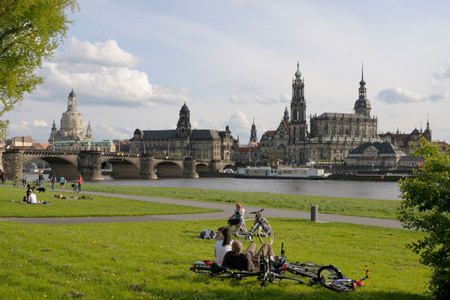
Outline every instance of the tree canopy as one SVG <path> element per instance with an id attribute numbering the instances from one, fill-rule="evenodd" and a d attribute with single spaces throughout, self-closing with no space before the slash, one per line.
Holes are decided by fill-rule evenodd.
<path id="1" fill-rule="evenodd" d="M 65 37 L 68 27 L 73 21 L 69 20 L 67 13 L 75 11 L 78 7 L 76 0 L 1 0 L 0 5 L 0 97 L 1 101 L 0 114 L 1 118 L 18 103 L 23 100 L 24 93 L 31 93 L 38 85 L 42 83 L 44 78 L 36 75 L 35 70 L 41 67 L 43 60 L 49 60 L 53 55 L 55 50 Z M 0 120 L 0 138 L 6 136 L 6 129 L 8 125 L 8 120 Z"/>
<path id="2" fill-rule="evenodd" d="M 420 147 L 416 149 L 415 156 L 423 156 L 424 160 L 424 164 L 418 173 L 416 178 L 407 178 L 400 183 L 400 189 L 403 200 L 401 205 L 400 220 L 406 228 L 419 230 L 429 233 L 426 237 L 416 242 L 412 243 L 409 247 L 415 252 L 420 254 L 422 263 L 431 266 L 433 270 L 430 287 L 431 291 L 436 298 L 441 299 L 450 299 L 450 154 L 446 151 L 449 149 L 442 149 L 437 145 L 422 139 Z"/>

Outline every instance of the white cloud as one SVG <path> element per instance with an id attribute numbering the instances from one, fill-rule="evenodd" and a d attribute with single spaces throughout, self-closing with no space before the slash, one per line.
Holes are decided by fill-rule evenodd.
<path id="1" fill-rule="evenodd" d="M 204 80 L 204 84 L 207 86 L 216 88 L 217 86 L 218 85 L 214 82 L 209 80 L 205 81 Z"/>
<path id="2" fill-rule="evenodd" d="M 33 120 L 32 123 L 33 126 L 38 127 L 47 127 L 48 125 L 46 121 L 42 120 Z"/>
<path id="3" fill-rule="evenodd" d="M 87 41 L 81 41 L 74 37 L 71 37 L 67 42 L 64 52 L 58 53 L 55 58 L 55 62 L 60 62 L 74 64 L 80 63 L 81 64 L 96 64 L 102 66 L 135 68 L 140 62 L 138 58 L 120 48 L 115 40 L 109 40 L 105 42 L 94 42 L 93 44 Z"/>
<path id="4" fill-rule="evenodd" d="M 425 96 L 400 87 L 395 87 L 397 88 L 392 88 L 383 90 L 378 93 L 376 97 L 379 100 L 388 104 L 409 103 L 414 103 L 418 102 L 427 101 Z"/>
<path id="5" fill-rule="evenodd" d="M 114 128 L 107 124 L 103 123 L 93 128 L 93 134 L 95 139 L 97 140 L 99 139 L 95 137 L 97 136 L 110 136 L 115 138 L 113 139 L 129 139 L 132 135 L 133 130 L 129 128 L 125 129 L 119 125 L 120 128 Z"/>
<path id="6" fill-rule="evenodd" d="M 189 92 L 186 88 L 168 87 L 159 86 L 151 84 L 146 73 L 132 68 L 137 65 L 139 59 L 119 48 L 118 43 L 112 40 L 102 43 L 81 42 L 75 38 L 71 38 L 64 52 L 58 52 L 52 62 L 45 62 L 39 74 L 46 77 L 45 84 L 38 87 L 29 98 L 44 101 L 53 102 L 58 101 L 73 88 L 78 95 L 84 97 L 85 103 L 93 106 L 100 105 L 133 107 L 150 107 L 160 104 L 180 104 L 189 99 Z"/>
<path id="7" fill-rule="evenodd" d="M 228 99 L 228 101 L 235 104 L 239 104 L 244 103 L 243 99 L 237 96 L 230 96 Z"/>
<path id="8" fill-rule="evenodd" d="M 251 123 L 245 115 L 245 114 L 240 111 L 236 111 L 238 112 L 232 114 L 227 122 L 227 124 L 230 128 L 234 135 L 238 135 L 245 132 L 250 131 L 251 125 Z"/>

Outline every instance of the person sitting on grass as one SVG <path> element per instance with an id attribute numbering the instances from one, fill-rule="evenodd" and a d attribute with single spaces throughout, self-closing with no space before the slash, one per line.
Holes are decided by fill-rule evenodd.
<path id="1" fill-rule="evenodd" d="M 232 241 L 231 230 L 229 227 L 222 227 L 218 229 L 218 232 L 219 240 L 216 242 L 214 252 L 215 250 L 215 262 L 220 265 L 222 265 L 223 259 L 225 255 L 227 252 L 232 250 L 231 245 Z"/>
<path id="2" fill-rule="evenodd" d="M 36 194 L 34 193 L 34 189 L 31 189 L 31 192 L 28 197 L 28 203 L 31 204 L 41 204 L 41 202 L 37 200 Z"/>
<path id="3" fill-rule="evenodd" d="M 245 210 L 243 207 L 243 205 L 241 202 L 237 202 L 239 203 L 236 203 L 236 208 L 233 215 L 230 216 L 228 222 L 229 225 L 234 225 L 239 226 L 244 222 L 244 218 Z"/>
<path id="4" fill-rule="evenodd" d="M 233 241 L 231 245 L 232 250 L 226 253 L 223 260 L 222 265 L 223 267 L 247 271 L 257 271 L 260 266 L 260 261 L 262 254 L 271 256 L 275 256 L 274 252 L 271 245 L 265 242 L 261 247 L 257 253 L 257 249 L 256 244 L 252 242 L 246 251 L 242 252 L 242 243 L 238 241 Z"/>

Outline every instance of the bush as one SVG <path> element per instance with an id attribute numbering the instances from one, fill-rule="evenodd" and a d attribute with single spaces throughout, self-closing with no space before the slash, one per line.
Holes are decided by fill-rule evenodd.
<path id="1" fill-rule="evenodd" d="M 423 156 L 424 164 L 422 168 L 417 172 L 418 177 L 414 178 L 408 178 L 400 182 L 401 197 L 403 198 L 399 219 L 406 228 L 419 230 L 429 233 L 426 237 L 409 245 L 409 248 L 421 255 L 421 262 L 426 265 L 430 266 L 433 270 L 430 285 L 430 289 L 433 295 L 438 299 L 450 299 L 450 155 L 444 151 L 436 144 L 431 143 L 423 139 L 420 146 L 415 152 L 415 156 Z"/>

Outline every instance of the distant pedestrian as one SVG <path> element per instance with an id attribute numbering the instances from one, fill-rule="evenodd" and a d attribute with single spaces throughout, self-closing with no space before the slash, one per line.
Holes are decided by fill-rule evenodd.
<path id="1" fill-rule="evenodd" d="M 14 177 L 13 184 L 14 187 L 16 188 L 18 185 L 18 181 L 19 179 L 17 173 Z"/>
<path id="2" fill-rule="evenodd" d="M 2 171 L 1 176 L 2 184 L 4 184 L 6 180 L 6 173 Z"/>
<path id="3" fill-rule="evenodd" d="M 55 183 L 56 179 L 53 173 L 51 180 L 51 189 L 55 189 Z"/>
<path id="4" fill-rule="evenodd" d="M 78 186 L 78 192 L 81 192 L 82 191 L 82 187 L 83 179 L 80 173 L 79 176 L 77 180 Z"/>
<path id="5" fill-rule="evenodd" d="M 27 186 L 28 178 L 26 174 L 24 172 L 22 179 L 22 186 L 25 187 Z"/>
<path id="6" fill-rule="evenodd" d="M 42 173 L 40 173 L 38 177 L 38 186 L 41 187 L 43 180 L 44 182 L 44 177 Z"/>
<path id="7" fill-rule="evenodd" d="M 60 178 L 60 187 L 61 189 L 65 189 L 65 184 L 66 180 L 62 175 Z"/>

